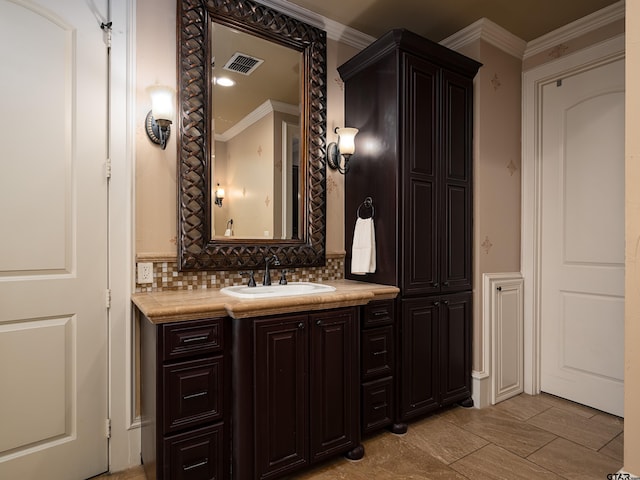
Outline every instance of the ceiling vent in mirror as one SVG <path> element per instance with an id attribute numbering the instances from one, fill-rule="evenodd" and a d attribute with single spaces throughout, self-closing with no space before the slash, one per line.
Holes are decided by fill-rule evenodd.
<path id="1" fill-rule="evenodd" d="M 227 70 L 239 73 L 246 75 L 249 75 L 264 62 L 264 60 L 245 54 L 236 51 L 223 67 L 226 71 Z"/>

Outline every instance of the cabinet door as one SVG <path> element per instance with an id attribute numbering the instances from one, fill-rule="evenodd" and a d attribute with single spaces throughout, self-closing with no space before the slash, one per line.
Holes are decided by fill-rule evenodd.
<path id="1" fill-rule="evenodd" d="M 438 321 L 439 307 L 437 298 L 426 298 L 424 299 L 410 299 L 401 301 L 402 309 L 400 340 L 399 399 L 399 412 L 400 420 L 404 421 L 439 407 L 438 388 Z"/>
<path id="2" fill-rule="evenodd" d="M 358 318 L 355 309 L 349 308 L 313 314 L 309 315 L 311 335 L 310 417 L 311 459 L 315 461 L 358 445 L 359 419 L 358 333 Z"/>
<path id="3" fill-rule="evenodd" d="M 402 267 L 403 291 L 405 295 L 424 294 L 439 291 L 440 274 L 438 261 L 440 244 L 438 227 L 439 129 L 440 120 L 438 110 L 439 72 L 438 67 L 417 57 L 406 54 L 404 56 L 402 111 L 402 154 L 401 158 L 404 186 L 402 211 L 403 247 L 400 260 Z"/>
<path id="4" fill-rule="evenodd" d="M 439 210 L 441 215 L 440 224 L 441 228 L 442 250 L 440 272 L 441 292 L 471 290 L 472 280 L 472 189 L 472 99 L 473 87 L 472 80 L 450 72 L 442 71 L 442 165 L 442 206 Z"/>
<path id="5" fill-rule="evenodd" d="M 441 355 L 440 374 L 441 404 L 444 405 L 463 400 L 471 396 L 471 343 L 472 293 L 441 296 L 440 309 L 440 349 Z"/>
<path id="6" fill-rule="evenodd" d="M 308 399 L 307 394 L 308 350 L 307 315 L 294 315 L 273 320 L 255 321 L 255 412 L 256 435 L 255 439 L 257 479 L 269 478 L 303 465 L 308 462 L 307 437 Z"/>

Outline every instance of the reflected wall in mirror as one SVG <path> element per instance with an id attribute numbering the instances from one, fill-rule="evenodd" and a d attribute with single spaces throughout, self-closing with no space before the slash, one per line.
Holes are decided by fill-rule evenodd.
<path id="1" fill-rule="evenodd" d="M 301 78 L 303 56 L 299 51 L 222 25 L 213 21 L 210 30 L 212 58 L 212 90 L 211 105 L 214 140 L 211 161 L 212 185 L 219 185 L 225 190 L 225 198 L 219 208 L 212 208 L 212 235 L 215 240 L 221 236 L 239 239 L 299 239 L 301 188 L 298 172 L 300 165 L 300 146 Z"/>
<path id="2" fill-rule="evenodd" d="M 179 97 L 178 142 L 178 262 L 181 270 L 227 270 L 263 267 L 265 257 L 275 254 L 286 267 L 325 265 L 326 103 L 326 33 L 264 5 L 247 0 L 178 0 L 178 93 Z M 248 97 L 263 89 L 255 87 L 232 94 L 221 91 L 220 78 L 227 62 L 236 52 L 262 61 L 253 73 L 267 72 L 272 64 L 284 61 L 262 83 L 275 88 L 250 101 Z M 266 43 L 289 60 L 269 62 L 268 53 L 261 53 Z M 221 208 L 214 203 L 213 193 L 218 182 L 225 192 Z M 246 79 L 233 71 L 237 87 Z M 233 37 L 230 46 L 218 45 L 229 40 L 224 36 Z M 243 58 L 242 62 L 252 63 L 251 58 Z M 249 133 L 262 127 L 262 133 Z"/>

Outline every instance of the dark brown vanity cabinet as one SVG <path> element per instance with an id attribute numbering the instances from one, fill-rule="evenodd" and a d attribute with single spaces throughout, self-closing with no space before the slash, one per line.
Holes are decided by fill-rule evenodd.
<path id="1" fill-rule="evenodd" d="M 445 295 L 472 291 L 472 223 L 473 207 L 472 188 L 473 78 L 481 64 L 406 30 L 392 30 L 337 69 L 345 83 L 345 125 L 360 129 L 356 139 L 356 151 L 350 161 L 350 170 L 345 176 L 345 215 L 346 277 L 350 279 L 398 286 L 396 342 L 396 422 L 401 423 L 433 407 L 470 397 L 471 345 L 467 337 L 452 338 L 471 329 L 470 296 L 462 319 L 467 325 L 448 331 L 443 320 Z M 350 274 L 351 250 L 356 213 L 366 197 L 371 197 L 375 211 L 377 266 L 375 273 L 356 275 Z M 459 390 L 454 384 L 465 384 Z M 402 425 L 393 429 L 401 432 Z"/>
<path id="2" fill-rule="evenodd" d="M 216 480 L 229 478 L 229 436 L 227 432 L 228 424 L 225 420 L 226 405 L 225 384 L 228 380 L 224 350 L 224 324 L 226 320 L 222 318 L 155 324 L 141 315 L 141 369 L 142 459 L 147 480 Z"/>
<path id="3" fill-rule="evenodd" d="M 352 456 L 362 455 L 359 436 L 358 347 L 358 314 L 356 308 L 350 307 L 319 312 L 250 319 L 233 320 L 233 392 L 234 402 L 233 425 L 233 478 L 245 480 L 277 478 L 311 464 L 341 453 L 351 452 Z"/>

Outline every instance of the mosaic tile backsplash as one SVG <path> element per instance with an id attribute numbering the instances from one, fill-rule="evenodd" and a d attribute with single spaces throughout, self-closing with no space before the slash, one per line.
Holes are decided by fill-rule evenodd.
<path id="1" fill-rule="evenodd" d="M 235 271 L 179 272 L 177 260 L 162 260 L 153 262 L 153 284 L 136 284 L 135 293 L 153 292 L 175 290 L 190 290 L 214 288 L 216 289 L 228 286 L 245 284 L 248 280 L 247 275 L 242 275 Z M 331 256 L 327 255 L 326 266 L 287 269 L 286 277 L 288 281 L 306 281 L 317 282 L 344 279 L 344 256 Z M 276 284 L 280 277 L 280 269 L 276 266 L 272 271 L 272 281 Z M 255 274 L 256 281 L 261 282 L 263 270 L 257 270 Z M 139 259 L 137 261 L 149 261 Z"/>

